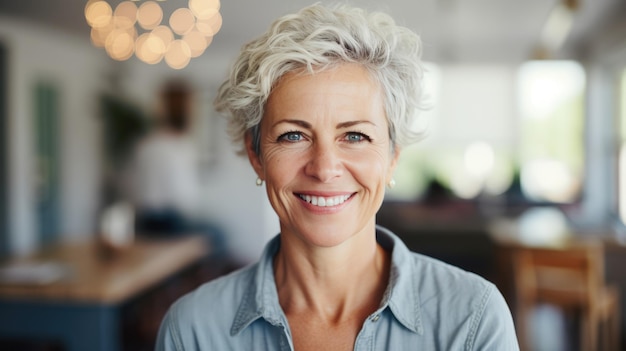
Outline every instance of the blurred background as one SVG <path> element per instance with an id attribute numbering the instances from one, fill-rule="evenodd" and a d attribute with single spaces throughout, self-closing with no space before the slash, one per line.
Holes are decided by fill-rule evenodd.
<path id="1" fill-rule="evenodd" d="M 264 244 L 279 231 L 277 219 L 247 160 L 237 156 L 225 132 L 225 122 L 211 109 L 215 93 L 242 45 L 264 31 L 276 17 L 309 5 L 309 1 L 197 0 L 138 1 L 28 0 L 0 0 L 0 268 L 0 348 L 10 350 L 150 350 L 162 314 L 173 300 L 196 285 L 258 259 Z M 389 190 L 377 221 L 400 235 L 414 251 L 428 254 L 488 278 L 500 287 L 513 311 L 526 350 L 596 350 L 598 345 L 619 339 L 626 348 L 626 323 L 616 324 L 626 313 L 626 277 L 626 186 L 626 4 L 619 0 L 414 0 L 354 1 L 356 5 L 389 12 L 397 21 L 421 34 L 428 71 L 425 78 L 428 105 L 417 128 L 424 129 L 424 141 L 404 150 L 395 177 L 398 186 Z M 108 279 L 136 271 L 138 277 L 146 276 L 139 259 L 128 259 L 142 240 L 182 244 L 193 233 L 207 239 L 206 249 L 195 256 L 182 249 L 176 268 L 155 273 L 150 280 L 113 299 L 75 297 L 70 289 L 81 290 L 74 256 L 49 252 L 94 240 L 109 253 L 90 261 Z M 579 281 L 547 278 L 578 291 L 573 299 L 525 291 L 540 284 L 519 277 L 542 275 L 525 271 L 531 249 L 551 249 L 561 253 L 583 246 L 602 247 L 594 263 L 564 264 L 578 269 Z M 160 256 L 155 252 L 142 258 L 154 267 Z M 77 328 L 86 328 L 81 340 L 76 340 Z M 597 302 L 610 295 L 603 309 Z"/>

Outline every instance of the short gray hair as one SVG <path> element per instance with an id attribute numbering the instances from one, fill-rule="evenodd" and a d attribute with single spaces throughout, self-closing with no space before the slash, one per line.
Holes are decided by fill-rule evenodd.
<path id="1" fill-rule="evenodd" d="M 379 12 L 370 12 L 345 5 L 325 6 L 320 3 L 301 9 L 298 13 L 283 16 L 274 22 L 266 33 L 244 46 L 231 70 L 229 78 L 220 86 L 215 102 L 216 111 L 226 114 L 229 119 L 229 132 L 234 142 L 242 145 L 246 133 L 251 132 L 255 149 L 259 153 L 260 124 L 267 101 L 273 88 L 282 76 L 292 71 L 307 71 L 311 73 L 338 66 L 343 63 L 357 63 L 366 68 L 382 89 L 389 128 L 389 135 L 393 147 L 402 147 L 418 140 L 422 135 L 411 128 L 420 110 L 423 92 L 423 65 L 421 59 L 421 41 L 417 34 L 405 27 L 397 25 L 389 15 Z M 244 154 L 245 147 L 238 152 Z"/>

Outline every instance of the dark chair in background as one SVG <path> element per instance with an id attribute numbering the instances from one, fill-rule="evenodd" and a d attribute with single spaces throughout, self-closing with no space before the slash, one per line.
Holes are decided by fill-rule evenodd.
<path id="1" fill-rule="evenodd" d="M 602 345 L 601 351 L 619 351 L 620 312 L 618 288 L 606 285 L 604 277 L 604 254 L 602 244 L 582 243 L 558 248 L 532 247 L 520 246 L 511 250 L 513 262 L 516 303 L 516 324 L 522 350 L 529 350 L 529 334 L 527 330 L 532 310 L 540 304 L 551 304 L 568 313 L 576 313 L 580 320 L 580 351 L 599 351 L 598 345 Z"/>

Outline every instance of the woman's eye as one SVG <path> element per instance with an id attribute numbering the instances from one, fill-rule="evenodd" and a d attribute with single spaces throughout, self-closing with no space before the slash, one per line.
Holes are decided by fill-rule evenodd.
<path id="1" fill-rule="evenodd" d="M 302 141 L 303 137 L 302 133 L 298 132 L 288 132 L 279 136 L 278 141 L 282 141 L 293 142 Z"/>
<path id="2" fill-rule="evenodd" d="M 362 133 L 358 132 L 350 132 L 346 134 L 345 139 L 347 141 L 351 143 L 356 143 L 364 141 L 369 141 L 370 139 L 368 136 Z"/>

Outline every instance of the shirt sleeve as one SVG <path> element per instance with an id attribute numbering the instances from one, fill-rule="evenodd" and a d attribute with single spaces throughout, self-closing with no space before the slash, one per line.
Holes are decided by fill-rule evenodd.
<path id="1" fill-rule="evenodd" d="M 498 289 L 491 283 L 486 290 L 481 303 L 481 307 L 478 311 L 471 330 L 472 330 L 466 344 L 466 351 L 519 351 L 519 346 L 512 317 L 508 306 L 504 298 Z"/>

